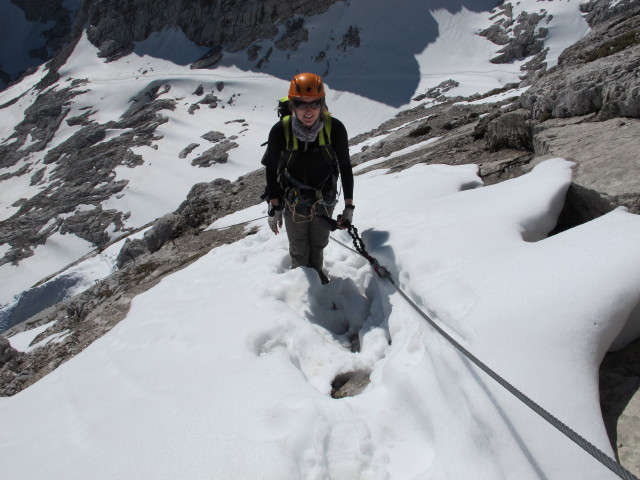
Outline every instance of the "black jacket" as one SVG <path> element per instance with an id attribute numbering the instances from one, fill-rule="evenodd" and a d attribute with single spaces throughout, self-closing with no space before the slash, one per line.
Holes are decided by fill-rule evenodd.
<path id="1" fill-rule="evenodd" d="M 296 158 L 290 169 L 291 174 L 299 181 L 315 188 L 326 176 L 328 165 L 320 151 L 318 139 L 308 143 L 298 141 L 298 149 Z M 262 161 L 266 168 L 267 192 L 268 198 L 282 198 L 284 193 L 278 181 L 278 165 L 283 152 L 287 149 L 283 122 L 279 121 L 272 128 L 269 135 L 267 150 Z M 353 198 L 353 176 L 349 153 L 347 132 L 342 122 L 331 116 L 331 129 L 330 142 L 338 161 L 338 165 L 344 197 L 349 199 Z"/>

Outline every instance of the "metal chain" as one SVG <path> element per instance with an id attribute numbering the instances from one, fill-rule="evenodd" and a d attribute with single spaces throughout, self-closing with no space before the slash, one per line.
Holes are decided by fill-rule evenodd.
<path id="1" fill-rule="evenodd" d="M 367 259 L 374 269 L 375 273 L 381 278 L 389 277 L 389 273 L 387 269 L 379 264 L 377 260 L 368 253 L 365 248 L 364 243 L 360 236 L 359 236 L 357 228 L 353 224 L 349 224 L 347 230 L 349 234 L 352 238 L 354 246 L 357 252 L 362 256 Z"/>

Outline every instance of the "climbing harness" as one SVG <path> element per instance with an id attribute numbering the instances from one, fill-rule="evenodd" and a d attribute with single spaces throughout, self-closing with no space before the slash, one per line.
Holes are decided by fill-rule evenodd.
<path id="1" fill-rule="evenodd" d="M 317 150 L 322 158 L 329 168 L 329 173 L 315 186 L 309 185 L 299 180 L 290 172 L 299 155 L 299 142 L 292 130 L 292 117 L 287 114 L 281 121 L 283 127 L 286 147 L 281 156 L 277 171 L 277 177 L 281 187 L 285 191 L 284 200 L 285 204 L 292 215 L 294 222 L 310 222 L 316 214 L 316 209 L 323 206 L 326 214 L 328 207 L 334 206 L 338 195 L 337 182 L 339 169 L 337 159 L 330 142 L 331 134 L 331 117 L 327 115 L 323 118 L 324 124 L 318 134 L 318 146 L 313 148 Z M 308 214 L 300 214 L 299 210 L 305 210 L 309 208 Z M 331 182 L 328 192 L 324 192 L 328 182 Z M 305 141 L 304 151 L 308 151 L 308 145 Z"/>
<path id="2" fill-rule="evenodd" d="M 353 225 L 348 225 L 348 232 L 352 239 L 355 250 L 335 238 L 329 237 L 335 242 L 367 259 L 379 277 L 388 279 L 397 292 L 408 302 L 410 306 L 432 326 L 436 331 L 469 360 L 509 392 L 545 420 L 623 480 L 640 480 L 633 474 L 604 452 L 576 432 L 504 379 L 474 355 L 457 341 L 440 326 L 413 301 L 399 286 L 393 278 L 387 268 L 379 265 L 378 261 L 367 252 L 358 231 Z M 336 220 L 328 219 L 336 224 L 332 231 L 338 228 Z"/>
<path id="3" fill-rule="evenodd" d="M 312 203 L 307 200 L 303 201 L 304 203 L 300 202 L 299 197 L 297 197 L 292 201 L 285 201 L 285 208 L 290 212 L 292 221 L 295 223 L 303 223 L 310 222 L 316 216 L 327 216 L 329 207 L 334 206 L 321 199 Z M 301 207 L 309 207 L 308 214 L 304 214 L 299 211 Z M 323 209 L 325 214 L 321 215 L 318 214 L 318 209 Z"/>

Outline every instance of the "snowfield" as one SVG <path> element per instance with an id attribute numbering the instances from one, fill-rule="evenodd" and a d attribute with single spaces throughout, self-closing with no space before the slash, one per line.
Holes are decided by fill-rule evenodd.
<path id="1" fill-rule="evenodd" d="M 18 480 L 120 479 L 419 480 L 604 480 L 618 477 L 483 373 L 424 320 L 425 314 L 498 374 L 604 452 L 614 456 L 600 413 L 597 370 L 606 351 L 624 347 L 640 334 L 640 218 L 620 208 L 596 220 L 548 238 L 555 225 L 571 180 L 573 163 L 559 157 L 541 163 L 525 176 L 484 187 L 476 166 L 417 165 L 398 173 L 379 169 L 355 176 L 355 223 L 369 252 L 390 272 L 391 279 L 420 309 L 414 309 L 387 278 L 379 278 L 365 259 L 351 250 L 347 232 L 335 232 L 324 256 L 331 282 L 323 286 L 314 270 L 291 269 L 286 236 L 271 234 L 262 204 L 218 220 L 209 229 L 243 222 L 259 231 L 233 244 L 220 246 L 135 299 L 126 318 L 88 348 L 18 395 L 0 399 L 0 458 L 3 477 Z M 276 50 L 263 72 L 252 71 L 244 53 L 230 54 L 213 70 L 190 70 L 186 64 L 203 53 L 175 30 L 152 35 L 128 56 L 106 64 L 83 37 L 51 89 L 62 89 L 84 78 L 83 93 L 71 100 L 69 118 L 91 109 L 95 122 L 115 121 L 155 85 L 170 85 L 161 97 L 177 101 L 153 146 L 136 149 L 145 166 L 119 169 L 115 180 L 129 179 L 128 189 L 102 206 L 131 212 L 127 226 L 135 229 L 176 208 L 194 183 L 238 176 L 257 169 L 270 126 L 276 121 L 275 107 L 295 69 L 314 64 L 319 45 L 325 48 L 332 72 L 326 77 L 329 107 L 354 137 L 418 103 L 410 99 L 451 78 L 460 83 L 449 95 L 479 94 L 517 80 L 523 60 L 500 66 L 488 62 L 499 48 L 475 34 L 490 24 L 489 2 L 420 10 L 411 20 L 396 15 L 416 2 L 339 2 L 326 13 L 309 19 L 310 39 L 295 56 Z M 0 266 L 0 303 L 7 305 L 22 291 L 91 251 L 89 243 L 59 232 L 21 264 Z M 522 0 L 513 12 L 548 10 L 550 61 L 588 30 L 575 0 L 544 2 Z M 207 148 L 203 141 L 186 162 L 178 162 L 178 153 L 212 129 L 238 138 L 226 164 L 208 168 L 192 168 L 190 159 Z M 0 143 L 11 143 L 14 123 L 35 100 L 34 84 L 46 73 L 43 68 L 0 94 L 0 106 L 12 101 L 0 121 Z M 64 272 L 83 279 L 73 293 L 112 273 L 120 243 Z M 0 185 L 0 219 L 14 214 L 16 200 L 37 194 L 38 188 L 15 178 Z M 338 399 L 330 397 L 334 379 L 367 374 L 372 381 L 360 395 Z M 355 22 L 362 18 L 361 48 L 352 52 L 325 38 Z M 189 113 L 198 86 L 216 92 L 221 81 L 226 106 Z M 10 337 L 13 346 L 25 352 L 64 338 L 65 332 L 30 345 L 44 327 Z M 392 49 L 380 52 L 390 64 L 373 63 L 374 48 L 393 39 L 411 46 L 394 57 Z M 1 171 L 0 175 L 42 163 L 46 150 Z M 50 148 L 70 137 L 76 128 L 63 122 Z M 356 171 L 377 165 L 382 159 L 372 159 Z M 398 75 L 377 77 L 381 67 Z"/>
<path id="2" fill-rule="evenodd" d="M 217 248 L 191 266 L 164 279 L 158 286 L 136 298 L 126 319 L 86 350 L 25 391 L 0 401 L 0 444 L 5 472 L 12 478 L 97 478 L 197 478 L 342 479 L 360 478 L 599 479 L 616 476 L 485 375 L 440 337 L 385 279 L 378 278 L 365 259 L 333 241 L 326 251 L 326 266 L 332 281 L 324 287 L 310 269 L 291 270 L 285 235 L 274 236 L 261 219 L 259 232 L 233 244 Z M 453 337 L 520 390 L 608 454 L 613 455 L 601 418 L 597 384 L 599 363 L 614 341 L 620 347 L 638 336 L 639 313 L 629 317 L 640 300 L 640 218 L 620 210 L 545 240 L 546 233 L 554 224 L 571 177 L 571 162 L 554 158 L 522 177 L 483 188 L 473 166 L 417 166 L 393 175 L 379 169 L 357 177 L 356 218 L 368 251 L 389 270 L 400 287 Z M 360 396 L 336 400 L 330 397 L 332 380 L 341 374 L 370 373 L 372 382 Z M 398 190 L 381 203 L 375 194 L 388 185 Z M 360 351 L 351 352 L 352 336 L 359 337 Z M 348 245 L 351 239 L 342 231 L 334 238 Z M 255 218 L 255 208 L 247 210 L 245 220 Z"/>

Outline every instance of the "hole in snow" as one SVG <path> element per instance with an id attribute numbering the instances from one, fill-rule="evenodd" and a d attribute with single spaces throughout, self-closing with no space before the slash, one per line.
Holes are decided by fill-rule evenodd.
<path id="1" fill-rule="evenodd" d="M 370 382 L 370 372 L 350 372 L 341 374 L 335 377 L 332 383 L 331 397 L 336 399 L 355 396 L 363 392 Z"/>

